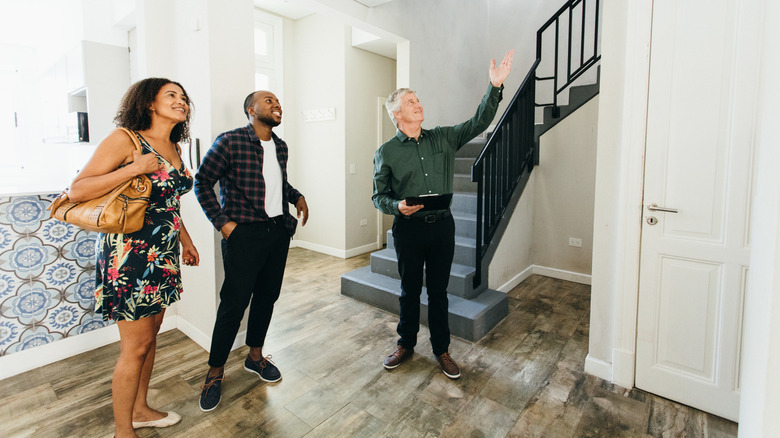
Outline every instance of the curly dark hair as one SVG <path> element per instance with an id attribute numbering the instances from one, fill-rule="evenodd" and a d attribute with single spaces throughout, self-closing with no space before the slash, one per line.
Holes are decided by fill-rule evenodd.
<path id="1" fill-rule="evenodd" d="M 130 86 L 120 102 L 114 122 L 117 126 L 133 130 L 147 130 L 151 125 L 150 108 L 161 88 L 170 83 L 179 86 L 182 90 L 187 101 L 189 108 L 185 121 L 175 125 L 170 135 L 170 140 L 175 143 L 190 139 L 189 126 L 193 105 L 185 89 L 180 83 L 164 78 L 146 78 Z"/>

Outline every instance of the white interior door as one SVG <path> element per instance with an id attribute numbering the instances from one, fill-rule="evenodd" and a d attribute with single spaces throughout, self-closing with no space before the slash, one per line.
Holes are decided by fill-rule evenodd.
<path id="1" fill-rule="evenodd" d="M 745 80 L 751 60 L 746 57 L 746 41 L 738 30 L 744 25 L 739 18 L 740 2 L 725 0 L 656 0 L 654 4 L 648 106 L 644 201 L 637 336 L 636 387 L 735 421 L 738 417 L 742 312 L 749 262 L 749 204 L 752 175 L 752 118 L 755 84 Z M 677 212 L 653 209 L 652 204 Z"/>

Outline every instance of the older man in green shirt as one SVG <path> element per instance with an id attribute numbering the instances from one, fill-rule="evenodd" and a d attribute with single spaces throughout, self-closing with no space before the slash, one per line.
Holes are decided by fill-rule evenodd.
<path id="1" fill-rule="evenodd" d="M 445 375 L 453 379 L 460 377 L 460 369 L 448 352 L 450 340 L 447 288 L 454 251 L 454 221 L 448 208 L 435 210 L 423 209 L 425 205 L 409 205 L 406 199 L 423 195 L 451 194 L 453 190 L 454 162 L 456 151 L 487 128 L 493 119 L 500 101 L 503 84 L 511 69 L 513 54 L 510 50 L 499 65 L 492 59 L 489 71 L 490 85 L 475 114 L 470 120 L 455 126 L 421 129 L 424 119 L 423 108 L 414 91 L 404 88 L 393 91 L 386 103 L 388 113 L 398 129 L 397 134 L 378 149 L 374 159 L 374 206 L 384 213 L 395 216 L 392 229 L 401 280 L 400 319 L 397 330 L 400 337 L 394 352 L 384 360 L 383 366 L 387 369 L 395 368 L 412 355 L 419 329 L 420 298 L 425 270 L 428 299 L 428 323 L 433 352 Z"/>

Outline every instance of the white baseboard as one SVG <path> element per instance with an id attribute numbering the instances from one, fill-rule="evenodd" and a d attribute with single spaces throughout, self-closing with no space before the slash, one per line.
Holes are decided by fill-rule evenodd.
<path id="1" fill-rule="evenodd" d="M 612 364 L 602 360 L 593 358 L 588 354 L 585 360 L 584 371 L 588 374 L 598 377 L 611 382 L 612 380 Z"/>
<path id="2" fill-rule="evenodd" d="M 119 332 L 116 323 L 106 327 L 78 335 L 67 337 L 49 344 L 38 346 L 31 349 L 5 355 L 0 358 L 0 380 L 49 364 L 119 341 Z M 172 315 L 163 320 L 160 331 L 164 332 L 176 328 L 177 315 Z"/>
<path id="3" fill-rule="evenodd" d="M 178 317 L 176 324 L 176 327 L 205 350 L 208 352 L 210 351 L 211 338 L 211 334 L 204 333 L 182 317 Z"/>
<path id="4" fill-rule="evenodd" d="M 500 292 L 508 293 L 535 272 L 533 272 L 534 265 L 531 265 L 520 273 L 518 274 L 496 290 Z"/>
<path id="5" fill-rule="evenodd" d="M 376 250 L 377 246 L 376 242 L 347 250 L 343 250 L 330 247 L 309 242 L 301 240 L 295 240 L 291 242 L 291 248 L 298 247 L 337 257 L 344 259 L 352 257 Z"/>
<path id="6" fill-rule="evenodd" d="M 592 276 L 590 275 L 557 269 L 534 265 L 533 266 L 533 273 L 536 274 L 558 279 L 587 285 L 591 285 L 592 281 Z"/>
<path id="7" fill-rule="evenodd" d="M 342 258 L 346 258 L 346 251 L 334 248 L 305 241 L 301 240 L 295 240 L 295 247 L 298 247 L 329 255 Z"/>
<path id="8" fill-rule="evenodd" d="M 633 388 L 635 381 L 635 354 L 630 351 L 619 349 L 613 349 L 612 378 L 612 382 L 617 385 L 627 388 Z"/>
<path id="9" fill-rule="evenodd" d="M 591 284 L 591 276 L 584 274 L 536 265 L 531 265 L 495 290 L 502 292 L 507 293 L 526 279 L 531 275 L 535 274 L 572 282 L 589 285 Z"/>
<path id="10" fill-rule="evenodd" d="M 350 249 L 345 252 L 345 258 L 349 258 L 377 250 L 378 245 L 375 241 L 373 243 Z"/>
<path id="11" fill-rule="evenodd" d="M 204 333 L 186 320 L 180 317 L 177 322 L 177 328 L 187 336 L 208 352 L 210 352 L 211 340 L 212 339 L 211 334 Z M 231 348 L 232 351 L 245 345 L 246 343 L 246 330 L 238 332 Z"/>

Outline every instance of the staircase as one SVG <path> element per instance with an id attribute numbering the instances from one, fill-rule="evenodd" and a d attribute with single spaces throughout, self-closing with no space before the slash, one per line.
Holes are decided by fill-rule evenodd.
<path id="1" fill-rule="evenodd" d="M 539 137 L 598 93 L 598 72 L 595 84 L 575 86 L 575 81 L 599 62 L 598 43 L 599 0 L 568 0 L 537 32 L 537 58 L 489 138 L 478 138 L 463 146 L 456 155 L 453 200 L 451 209 L 455 222 L 455 253 L 448 286 L 450 331 L 454 335 L 470 341 L 479 340 L 509 313 L 507 294 L 488 288 L 487 274 L 491 253 L 500 239 L 511 211 L 509 207 L 520 197 L 534 167 L 539 164 Z M 342 294 L 399 315 L 400 280 L 392 235 L 388 232 L 388 248 L 370 254 L 370 265 L 343 275 L 341 284 Z M 539 76 L 537 70 L 541 62 L 543 34 L 556 32 L 551 76 Z M 536 95 L 537 82 L 552 81 L 551 102 L 537 103 Z M 427 324 L 427 292 L 424 286 L 421 298 L 421 323 Z M 593 50 L 591 55 L 585 50 L 586 27 L 592 31 Z M 558 94 L 569 91 L 568 105 L 558 105 Z M 575 19 L 582 22 L 579 36 L 572 34 L 572 23 Z M 536 110 L 544 106 L 542 124 L 536 124 Z M 568 26 L 568 36 L 559 38 L 559 33 Z M 560 73 L 559 64 L 566 67 L 565 74 Z M 564 43 L 567 49 L 558 51 Z"/>
<path id="2" fill-rule="evenodd" d="M 450 330 L 452 334 L 467 340 L 476 341 L 482 337 L 508 314 L 508 302 L 506 294 L 488 289 L 486 280 L 475 288 L 473 279 L 475 274 L 476 184 L 470 181 L 470 167 L 486 143 L 485 138 L 476 138 L 461 148 L 456 155 L 453 199 L 451 209 L 455 223 L 455 251 L 448 288 Z M 387 248 L 370 254 L 370 265 L 343 275 L 341 281 L 342 294 L 398 315 L 401 287 L 392 235 L 388 230 Z M 421 323 L 427 324 L 427 292 L 424 286 L 421 298 Z"/>

